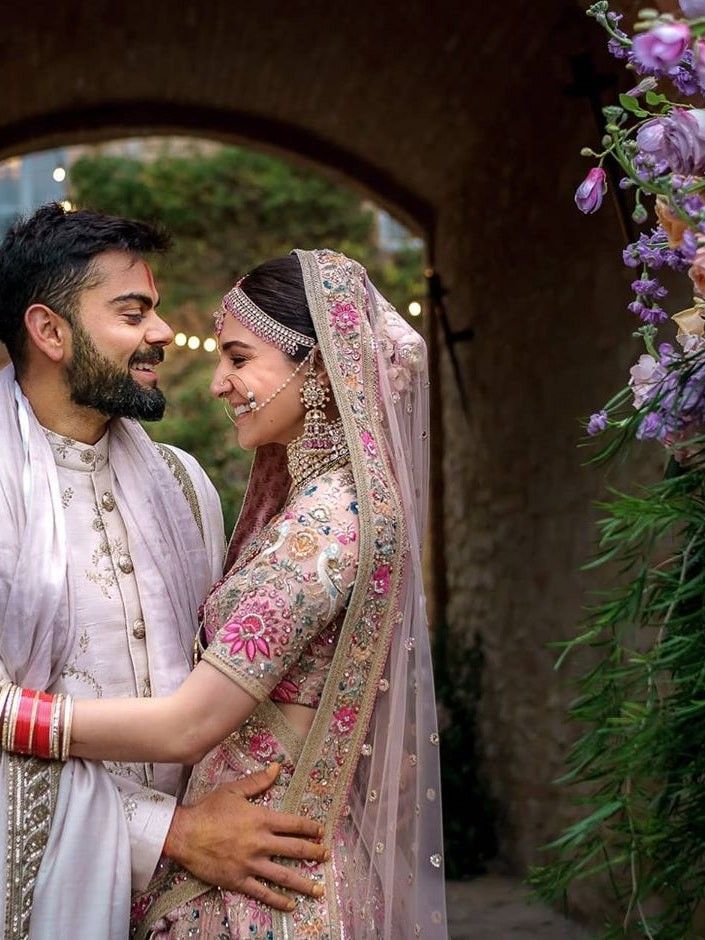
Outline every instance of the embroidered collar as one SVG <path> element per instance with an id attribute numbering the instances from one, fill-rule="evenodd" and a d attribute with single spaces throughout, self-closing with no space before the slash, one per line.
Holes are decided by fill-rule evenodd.
<path id="1" fill-rule="evenodd" d="M 86 444 L 58 434 L 43 427 L 44 432 L 51 447 L 55 462 L 59 466 L 67 469 L 88 472 L 94 472 L 103 468 L 108 463 L 109 428 L 95 445 Z"/>

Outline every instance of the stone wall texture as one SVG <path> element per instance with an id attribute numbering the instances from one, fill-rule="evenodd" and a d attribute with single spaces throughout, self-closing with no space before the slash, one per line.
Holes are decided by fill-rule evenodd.
<path id="1" fill-rule="evenodd" d="M 441 356 L 442 477 L 436 490 L 446 557 L 449 620 L 458 646 L 479 632 L 486 654 L 481 727 L 485 777 L 499 804 L 501 856 L 518 873 L 537 858 L 537 850 L 571 815 L 567 797 L 553 787 L 570 737 L 563 716 L 573 693 L 566 674 L 556 674 L 547 643 L 572 634 L 584 600 L 585 580 L 578 569 L 593 548 L 593 500 L 601 493 L 601 474 L 582 468 L 579 417 L 594 411 L 621 382 L 633 351 L 624 314 L 629 278 L 621 269 L 622 234 L 614 205 L 586 221 L 573 207 L 572 192 L 589 165 L 578 149 L 600 140 L 589 98 L 571 96 L 574 56 L 587 55 L 597 71 L 614 80 L 615 65 L 605 56 L 600 31 L 573 0 L 507 1 L 491 9 L 479 1 L 309 3 L 145 0 L 38 2 L 7 7 L 0 46 L 0 156 L 125 133 L 184 132 L 255 144 L 315 163 L 373 195 L 427 238 L 432 259 L 447 288 L 447 310 L 452 329 L 474 328 L 474 340 L 455 345 L 470 403 L 464 416 L 446 351 Z"/>

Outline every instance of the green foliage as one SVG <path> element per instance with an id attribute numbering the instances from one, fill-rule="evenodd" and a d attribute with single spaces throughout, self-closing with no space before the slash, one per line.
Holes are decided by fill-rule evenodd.
<path id="1" fill-rule="evenodd" d="M 342 251 L 364 264 L 383 293 L 401 309 L 423 294 L 421 251 L 411 247 L 392 255 L 381 253 L 376 246 L 375 216 L 359 195 L 319 174 L 268 155 L 232 147 L 185 147 L 174 153 L 165 145 L 151 160 L 102 154 L 81 156 L 70 169 L 71 199 L 79 206 L 150 221 L 165 226 L 174 238 L 174 247 L 165 257 L 155 259 L 154 268 L 162 300 L 160 310 L 175 328 L 205 336 L 211 331 L 211 314 L 237 277 L 266 259 L 288 254 L 293 248 L 330 247 Z M 163 386 L 171 405 L 163 422 L 147 427 L 154 439 L 170 442 L 194 454 L 204 466 L 222 497 L 227 532 L 231 529 L 245 486 L 251 456 L 240 451 L 220 403 L 212 402 L 208 389 L 215 358 L 203 352 L 170 351 Z"/>
<path id="2" fill-rule="evenodd" d="M 603 504 L 597 565 L 617 562 L 623 581 L 591 610 L 583 631 L 563 647 L 563 655 L 585 646 L 595 651 L 597 663 L 579 680 L 579 694 L 570 713 L 583 730 L 570 755 L 565 784 L 579 784 L 584 815 L 550 846 L 553 862 L 533 872 L 532 883 L 543 898 L 552 902 L 564 898 L 575 880 L 602 877 L 612 884 L 621 913 L 605 927 L 604 937 L 650 937 L 671 940 L 700 937 L 693 915 L 705 895 L 705 560 L 705 487 L 700 460 L 684 469 L 672 462 L 665 479 L 631 495 L 617 493 L 611 502 Z"/>
<path id="3" fill-rule="evenodd" d="M 381 257 L 375 243 L 375 216 L 357 194 L 310 170 L 266 155 L 233 147 L 221 147 L 205 153 L 196 148 L 175 154 L 165 148 L 153 161 L 110 155 L 82 156 L 70 168 L 71 197 L 77 205 L 115 214 L 132 216 L 164 225 L 174 237 L 174 248 L 164 260 L 156 263 L 167 310 L 190 301 L 208 315 L 236 278 L 265 259 L 288 254 L 294 248 L 330 247 L 345 252 L 365 265 L 392 302 L 404 309 L 409 300 L 422 290 L 420 251 L 405 251 L 399 259 Z"/>

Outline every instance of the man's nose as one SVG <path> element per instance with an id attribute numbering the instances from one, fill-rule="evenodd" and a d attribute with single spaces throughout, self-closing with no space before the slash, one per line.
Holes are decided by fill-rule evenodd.
<path id="1" fill-rule="evenodd" d="M 152 311 L 152 315 L 145 335 L 145 340 L 148 344 L 164 346 L 168 345 L 174 340 L 174 332 L 167 322 L 160 317 L 156 312 Z"/>

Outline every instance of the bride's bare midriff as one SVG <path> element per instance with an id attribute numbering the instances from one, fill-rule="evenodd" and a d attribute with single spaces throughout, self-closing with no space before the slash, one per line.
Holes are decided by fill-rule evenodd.
<path id="1" fill-rule="evenodd" d="M 315 717 L 316 712 L 316 708 L 292 703 L 284 703 L 276 702 L 277 707 L 282 711 L 290 725 L 294 728 L 301 737 L 306 737 Z"/>

